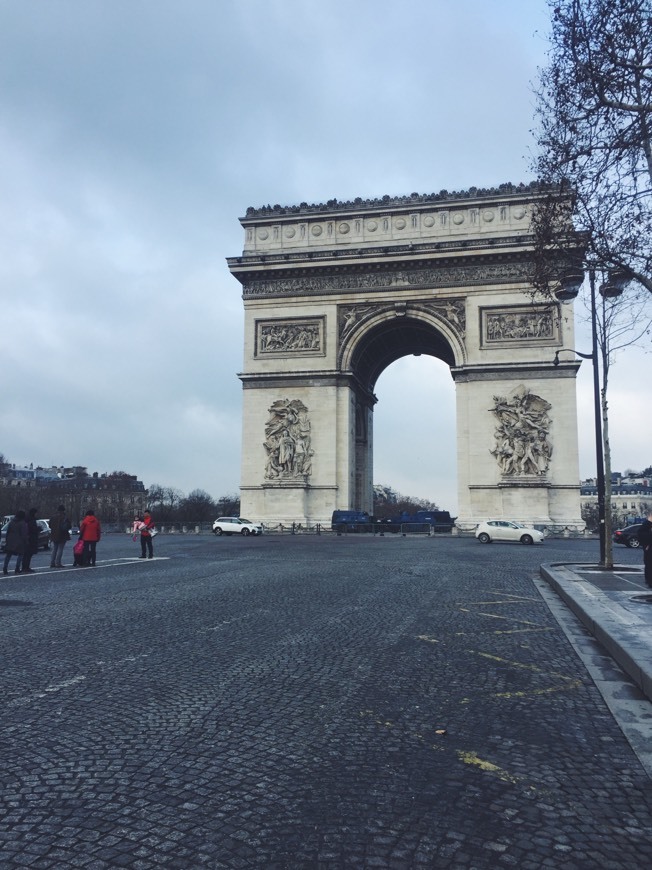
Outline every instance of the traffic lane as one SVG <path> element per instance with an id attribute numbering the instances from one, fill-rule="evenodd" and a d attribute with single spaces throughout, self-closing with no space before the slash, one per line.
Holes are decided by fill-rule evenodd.
<path id="1" fill-rule="evenodd" d="M 173 858 L 186 866 L 270 866 L 274 861 L 301 866 L 362 866 L 371 862 L 409 866 L 467 856 L 474 866 L 493 867 L 498 856 L 515 865 L 562 856 L 575 862 L 605 860 L 622 867 L 649 856 L 649 788 L 636 760 L 529 579 L 534 548 L 469 547 L 461 540 L 404 539 L 390 543 L 270 538 L 263 548 L 244 548 L 234 541 L 218 549 L 210 541 L 175 543 L 177 557 L 157 563 L 83 571 L 58 586 L 42 577 L 26 578 L 34 606 L 5 610 L 28 631 L 25 643 L 4 661 L 20 659 L 32 680 L 31 694 L 13 695 L 9 713 L 8 809 L 1 822 L 23 848 L 28 827 L 31 845 L 57 854 L 61 862 L 88 856 L 108 862 L 123 854 L 155 866 Z M 38 665 L 43 658 L 58 662 L 58 681 L 44 685 Z"/>

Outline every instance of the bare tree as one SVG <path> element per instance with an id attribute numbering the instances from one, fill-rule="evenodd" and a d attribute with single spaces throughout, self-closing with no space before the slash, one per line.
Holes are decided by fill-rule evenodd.
<path id="1" fill-rule="evenodd" d="M 598 270 L 617 271 L 652 292 L 652 6 L 650 0 L 547 0 L 552 13 L 552 32 L 548 67 L 542 71 L 536 93 L 538 125 L 535 134 L 539 149 L 533 165 L 538 177 L 551 194 L 538 210 L 535 225 L 540 250 L 564 243 L 559 237 L 560 220 L 568 217 L 567 195 L 571 193 L 573 225 L 584 235 L 588 259 Z M 539 276 L 539 284 L 544 286 L 551 275 Z"/>
<path id="2" fill-rule="evenodd" d="M 604 288 L 601 304 L 594 302 L 598 350 L 593 365 L 602 363 L 601 408 L 605 480 L 605 506 L 611 504 L 611 462 L 607 396 L 610 367 L 618 350 L 639 340 L 649 332 L 650 312 L 643 313 L 652 288 L 652 0 L 547 0 L 553 17 L 548 67 L 542 71 L 537 92 L 538 154 L 533 165 L 547 196 L 540 201 L 532 222 L 535 236 L 535 271 L 533 282 L 538 292 L 550 293 L 568 265 L 605 277 L 607 284 L 634 282 L 624 297 L 612 299 Z M 613 565 L 610 510 L 605 510 L 604 566 Z M 564 252 L 573 236 L 576 240 L 569 259 Z"/>
<path id="3" fill-rule="evenodd" d="M 216 505 L 212 497 L 205 490 L 197 489 L 189 493 L 189 495 L 181 500 L 179 508 L 181 515 L 190 522 L 195 523 L 201 523 L 215 518 Z"/>
<path id="4" fill-rule="evenodd" d="M 218 516 L 239 516 L 240 512 L 240 496 L 234 493 L 221 496 L 216 503 L 216 507 Z"/>

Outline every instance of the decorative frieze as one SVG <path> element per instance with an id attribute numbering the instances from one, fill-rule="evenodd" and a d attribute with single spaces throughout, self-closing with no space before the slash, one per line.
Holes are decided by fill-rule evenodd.
<path id="1" fill-rule="evenodd" d="M 269 409 L 269 418 L 265 427 L 265 438 L 264 447 L 267 454 L 264 476 L 265 480 L 279 482 L 307 482 L 312 472 L 312 459 L 314 452 L 311 447 L 311 425 L 308 415 L 308 408 L 298 399 L 285 399 L 276 400 Z"/>
<path id="2" fill-rule="evenodd" d="M 522 385 L 517 388 L 512 397 L 494 396 L 494 406 L 490 409 L 497 419 L 498 425 L 495 431 L 496 444 L 492 452 L 504 477 L 541 476 L 547 472 L 552 454 L 552 447 L 549 440 L 550 417 L 547 415 L 552 405 Z"/>
<path id="3" fill-rule="evenodd" d="M 345 272 L 326 275 L 309 275 L 293 278 L 286 277 L 271 279 L 246 281 L 243 286 L 244 299 L 262 296 L 270 297 L 327 295 L 351 291 L 393 291 L 415 287 L 428 287 L 432 288 L 522 282 L 526 279 L 526 266 L 522 263 L 483 263 L 425 269 L 386 271 Z"/>
<path id="4" fill-rule="evenodd" d="M 559 314 L 557 306 L 530 306 L 487 308 L 481 310 L 481 333 L 483 346 L 505 346 L 537 343 L 548 344 L 559 342 Z"/>
<path id="5" fill-rule="evenodd" d="M 296 356 L 323 356 L 325 352 L 324 321 L 323 317 L 315 318 L 300 318 L 265 320 L 256 321 L 255 328 L 256 332 L 255 357 Z"/>

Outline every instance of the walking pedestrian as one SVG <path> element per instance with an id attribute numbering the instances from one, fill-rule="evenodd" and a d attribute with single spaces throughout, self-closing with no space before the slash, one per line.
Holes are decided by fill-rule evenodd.
<path id="1" fill-rule="evenodd" d="M 30 508 L 26 519 L 28 535 L 28 541 L 23 558 L 22 569 L 22 573 L 34 573 L 30 566 L 32 557 L 38 552 L 38 541 L 39 529 L 36 517 L 37 517 L 38 508 Z"/>
<path id="2" fill-rule="evenodd" d="M 101 537 L 101 526 L 99 521 L 95 515 L 93 510 L 89 509 L 86 513 L 80 525 L 80 538 L 84 544 L 82 563 L 85 567 L 94 567 L 96 564 L 96 546 Z"/>
<path id="3" fill-rule="evenodd" d="M 154 529 L 154 521 L 149 511 L 145 510 L 143 517 L 142 526 L 140 530 L 141 556 L 138 558 L 153 558 L 153 548 L 152 533 Z"/>
<path id="4" fill-rule="evenodd" d="M 648 515 L 646 520 L 642 524 L 637 537 L 643 549 L 644 567 L 644 574 L 646 585 L 652 589 L 652 510 Z"/>
<path id="5" fill-rule="evenodd" d="M 7 576 L 11 557 L 16 555 L 15 573 L 20 574 L 22 570 L 22 562 L 28 543 L 28 536 L 25 510 L 19 510 L 13 518 L 9 522 L 6 535 L 5 548 L 6 552 L 3 567 L 3 574 Z"/>
<path id="6" fill-rule="evenodd" d="M 51 541 L 53 545 L 50 568 L 60 568 L 64 567 L 62 561 L 64 549 L 66 542 L 70 540 L 70 535 L 71 523 L 67 516 L 64 505 L 59 505 L 56 515 L 49 520 L 51 531 Z"/>

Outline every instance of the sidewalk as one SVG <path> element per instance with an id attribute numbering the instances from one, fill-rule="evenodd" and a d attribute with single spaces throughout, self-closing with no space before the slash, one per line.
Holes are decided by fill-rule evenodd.
<path id="1" fill-rule="evenodd" d="M 652 701 L 652 590 L 646 587 L 643 576 L 643 569 L 630 566 L 615 566 L 611 571 L 601 570 L 597 565 L 575 564 L 543 564 L 540 569 L 541 575 L 588 630 L 638 686 L 648 699 Z"/>

